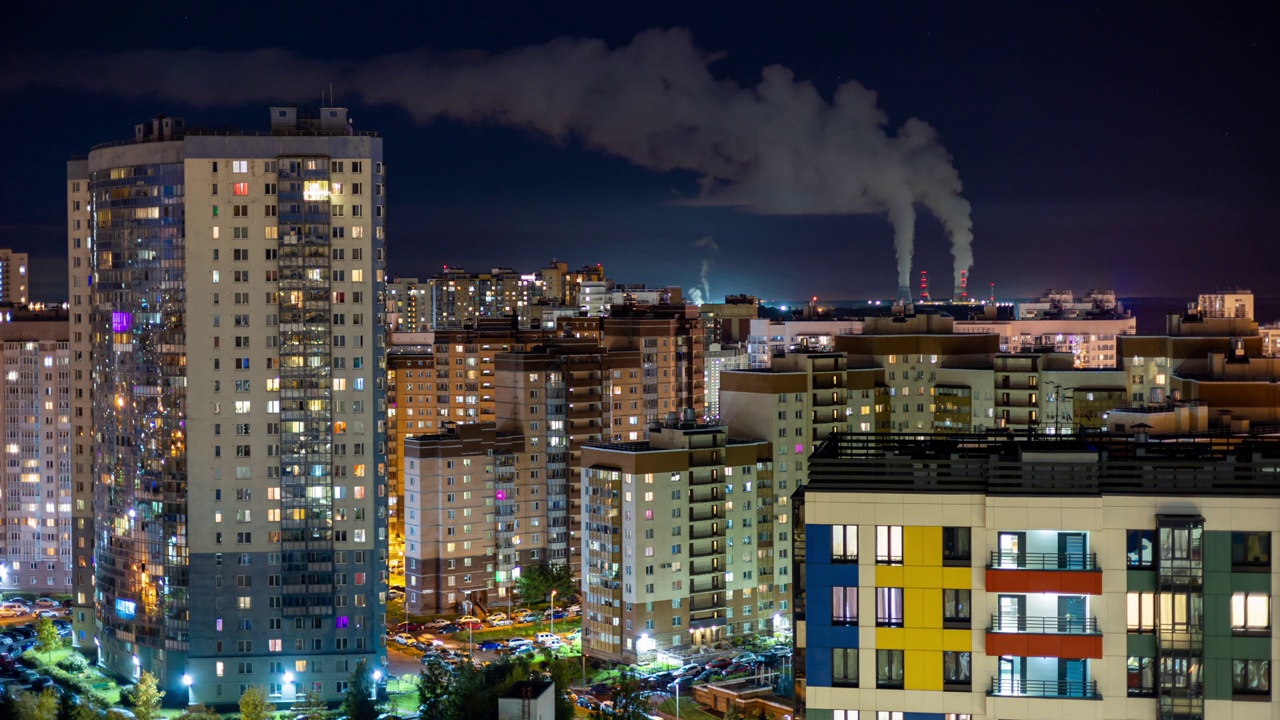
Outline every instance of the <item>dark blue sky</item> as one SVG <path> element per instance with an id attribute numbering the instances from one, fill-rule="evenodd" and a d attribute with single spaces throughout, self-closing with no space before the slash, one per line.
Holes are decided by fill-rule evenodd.
<path id="1" fill-rule="evenodd" d="M 550 9 L 507 3 L 317 3 L 83 3 L 72 9 L 31 3 L 8 11 L 0 56 L 8 73 L 38 53 L 114 52 L 146 48 L 242 51 L 279 46 L 313 58 L 357 60 L 414 49 L 505 51 L 567 35 L 626 45 L 640 30 L 687 26 L 699 48 L 727 53 L 713 68 L 718 77 L 754 86 L 764 65 L 784 64 L 825 94 L 852 78 L 875 91 L 892 128 L 913 116 L 931 123 L 952 155 L 974 213 L 973 288 L 982 293 L 993 280 L 1000 295 L 1025 295 L 1048 287 L 1112 287 L 1123 295 L 1185 295 L 1236 283 L 1263 295 L 1278 293 L 1272 244 L 1280 219 L 1275 202 L 1280 163 L 1273 113 L 1276 12 L 1269 7 L 1179 9 L 1155 3 L 1056 4 L 896 3 L 810 3 L 756 10 L 734 3 L 558 3 Z M 680 171 L 660 174 L 576 145 L 553 144 L 522 131 L 443 120 L 420 126 L 403 109 L 351 102 L 356 127 L 383 132 L 389 166 L 391 265 L 398 275 L 428 274 L 444 264 L 479 269 L 500 265 L 529 269 L 555 256 L 575 264 L 602 262 L 617 281 L 695 285 L 704 254 L 692 245 L 709 234 L 720 244 L 711 273 L 712 296 L 741 291 L 779 300 L 807 296 L 849 298 L 892 293 L 896 282 L 890 227 L 883 216 L 758 216 L 732 210 L 675 206 L 671 199 L 696 192 L 694 176 Z M 200 110 L 157 97 L 125 99 L 108 94 L 37 86 L 4 93 L 7 170 L 0 181 L 11 206 L 0 224 L 0 244 L 32 252 L 37 297 L 65 297 L 63 162 L 96 143 L 130 136 L 133 124 L 161 112 L 185 115 L 193 125 L 265 126 L 263 103 Z M 950 256 L 940 225 L 923 212 L 918 225 L 915 269 L 928 269 L 942 292 L 949 290 Z M 319 104 L 320 86 L 278 102 Z"/>

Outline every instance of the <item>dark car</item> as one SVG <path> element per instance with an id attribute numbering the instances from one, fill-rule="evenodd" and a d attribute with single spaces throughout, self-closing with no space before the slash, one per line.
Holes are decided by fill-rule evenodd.
<path id="1" fill-rule="evenodd" d="M 578 706 L 589 710 L 593 710 L 599 707 L 599 702 L 587 695 L 583 695 L 578 698 L 577 703 Z"/>
<path id="2" fill-rule="evenodd" d="M 725 675 L 721 670 L 710 669 L 712 670 L 706 670 L 700 674 L 695 679 L 696 682 L 709 682 L 723 678 Z"/>
<path id="3" fill-rule="evenodd" d="M 33 691 L 40 692 L 54 685 L 52 678 L 45 676 L 41 676 L 32 681 L 30 685 Z"/>
<path id="4" fill-rule="evenodd" d="M 671 692 L 686 691 L 695 682 L 692 676 L 684 676 L 672 682 L 667 686 L 667 690 Z"/>
<path id="5" fill-rule="evenodd" d="M 444 634 L 455 633 L 461 630 L 462 628 L 455 624 L 450 623 L 450 624 L 443 626 L 434 631 L 438 634 Z"/>
<path id="6" fill-rule="evenodd" d="M 486 640 L 478 644 L 478 649 L 484 651 L 495 651 L 504 647 L 501 642 L 494 640 Z"/>
<path id="7" fill-rule="evenodd" d="M 589 688 L 589 693 L 593 695 L 610 695 L 613 689 L 613 684 L 602 682 L 592 684 Z"/>
<path id="8" fill-rule="evenodd" d="M 563 610 L 557 609 L 551 615 L 551 619 L 565 619 L 569 617 L 569 614 L 567 610 Z"/>

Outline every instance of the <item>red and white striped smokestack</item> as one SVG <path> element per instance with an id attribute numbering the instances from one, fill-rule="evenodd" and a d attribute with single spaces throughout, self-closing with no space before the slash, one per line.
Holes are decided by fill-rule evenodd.
<path id="1" fill-rule="evenodd" d="M 991 304 L 995 304 L 995 283 L 991 281 L 990 286 L 990 295 L 989 300 Z"/>
<path id="2" fill-rule="evenodd" d="M 920 290 L 921 302 L 930 302 L 930 297 L 928 287 L 927 272 L 926 270 L 920 270 Z"/>
<path id="3" fill-rule="evenodd" d="M 965 269 L 960 272 L 960 300 L 964 301 L 968 300 L 967 285 L 968 273 Z"/>

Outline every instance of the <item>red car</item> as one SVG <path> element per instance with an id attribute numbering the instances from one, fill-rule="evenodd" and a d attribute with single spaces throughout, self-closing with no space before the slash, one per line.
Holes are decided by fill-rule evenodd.
<path id="1" fill-rule="evenodd" d="M 475 621 L 476 622 L 471 622 L 460 625 L 461 629 L 469 629 L 473 631 L 479 631 L 487 629 L 483 622 Z"/>
<path id="2" fill-rule="evenodd" d="M 709 670 L 721 670 L 733 664 L 731 659 L 721 657 L 706 664 L 705 668 Z"/>
<path id="3" fill-rule="evenodd" d="M 402 622 L 395 626 L 398 632 L 415 632 L 426 629 L 423 624 L 415 622 Z"/>

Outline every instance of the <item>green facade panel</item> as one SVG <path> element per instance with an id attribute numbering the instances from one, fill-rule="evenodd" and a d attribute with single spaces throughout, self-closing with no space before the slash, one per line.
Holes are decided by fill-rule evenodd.
<path id="1" fill-rule="evenodd" d="M 1128 591 L 1139 592 L 1154 592 L 1156 588 L 1156 575 L 1154 571 L 1142 570 L 1129 570 L 1127 573 L 1127 587 Z"/>
<path id="2" fill-rule="evenodd" d="M 1210 531 L 1206 530 L 1203 535 L 1203 561 L 1206 574 L 1213 572 L 1231 572 L 1231 531 Z"/>
<path id="3" fill-rule="evenodd" d="M 1156 657 L 1156 640 L 1154 634 L 1143 634 L 1131 633 L 1127 635 L 1127 655 L 1130 657 Z"/>
<path id="4" fill-rule="evenodd" d="M 1232 696 L 1231 661 L 1228 659 L 1206 658 L 1203 676 L 1205 699 L 1210 700 L 1231 700 Z"/>
<path id="5" fill-rule="evenodd" d="M 1257 573 L 1235 572 L 1230 575 L 1230 587 L 1232 592 L 1252 592 L 1271 593 L 1271 575 L 1267 573 Z"/>

